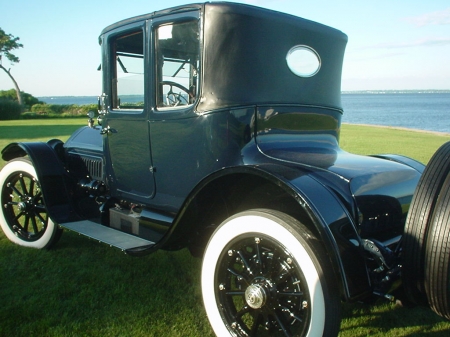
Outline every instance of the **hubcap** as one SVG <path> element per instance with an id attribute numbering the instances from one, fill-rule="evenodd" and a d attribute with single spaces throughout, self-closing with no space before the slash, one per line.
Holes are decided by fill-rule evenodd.
<path id="1" fill-rule="evenodd" d="M 247 303 L 250 307 L 254 309 L 258 309 L 260 308 L 265 304 L 267 297 L 264 287 L 259 284 L 252 284 L 246 289 L 245 294 L 245 299 Z"/>
<path id="2" fill-rule="evenodd" d="M 27 202 L 22 201 L 17 204 L 18 210 L 21 212 L 26 212 L 29 207 Z"/>

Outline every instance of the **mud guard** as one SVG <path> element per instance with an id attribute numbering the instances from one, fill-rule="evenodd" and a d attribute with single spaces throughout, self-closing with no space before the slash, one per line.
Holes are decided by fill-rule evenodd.
<path id="1" fill-rule="evenodd" d="M 75 211 L 71 201 L 71 192 L 74 188 L 74 184 L 69 178 L 60 159 L 57 154 L 57 148 L 63 144 L 58 140 L 51 140 L 47 143 L 41 142 L 30 142 L 12 143 L 6 146 L 2 151 L 2 158 L 7 161 L 28 155 L 34 166 L 39 181 L 47 211 L 52 220 L 56 223 L 61 223 L 82 220 Z"/>
<path id="2" fill-rule="evenodd" d="M 335 193 L 312 177 L 308 175 L 303 175 L 289 182 L 290 187 L 295 189 L 298 197 L 297 200 L 303 208 L 307 210 L 323 242 L 328 254 L 341 277 L 344 296 L 349 301 L 355 300 L 372 292 L 370 281 L 366 265 L 362 252 L 362 246 L 352 217 Z"/>

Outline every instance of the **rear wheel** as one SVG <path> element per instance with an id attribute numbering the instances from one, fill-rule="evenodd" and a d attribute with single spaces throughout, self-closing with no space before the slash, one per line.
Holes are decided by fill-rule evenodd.
<path id="1" fill-rule="evenodd" d="M 62 232 L 60 228 L 52 222 L 47 213 L 44 201 L 35 170 L 31 163 L 28 159 L 20 158 L 8 162 L 0 172 L 0 187 L 1 191 L 0 198 L 1 203 L 0 220 L 0 224 L 3 231 L 9 240 L 20 245 L 35 248 L 50 248 L 59 238 Z"/>
<path id="2" fill-rule="evenodd" d="M 321 245 L 308 229 L 298 221 L 282 213 L 268 210 L 254 210 L 237 214 L 221 224 L 210 239 L 205 252 L 202 268 L 202 286 L 203 300 L 208 317 L 217 336 L 337 336 L 339 331 L 341 306 L 335 280 L 332 280 L 332 268 Z"/>
<path id="3" fill-rule="evenodd" d="M 425 278 L 424 264 L 427 239 L 432 220 L 434 210 L 440 193 L 445 180 L 450 172 L 450 141 L 441 146 L 435 153 L 426 167 L 420 179 L 413 197 L 406 222 L 403 238 L 403 259 L 402 280 L 408 299 L 415 303 L 422 304 L 426 304 L 427 302 L 424 286 Z"/>

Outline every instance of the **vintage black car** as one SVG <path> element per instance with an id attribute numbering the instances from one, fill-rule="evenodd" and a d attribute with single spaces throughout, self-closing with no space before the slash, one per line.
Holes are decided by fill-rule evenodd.
<path id="1" fill-rule="evenodd" d="M 4 233 L 13 242 L 27 247 L 48 248 L 57 242 L 63 229 L 74 231 L 116 247 L 132 255 L 143 255 L 160 249 L 173 250 L 188 247 L 194 256 L 203 256 L 201 283 L 205 309 L 217 336 L 336 336 L 339 332 L 341 303 L 369 299 L 375 295 L 392 299 L 392 292 L 401 282 L 409 300 L 428 305 L 441 316 L 450 317 L 449 279 L 450 143 L 444 144 L 426 166 L 401 155 L 358 156 L 340 150 L 339 137 L 343 110 L 341 104 L 341 70 L 347 36 L 338 30 L 294 16 L 247 5 L 217 2 L 182 6 L 127 19 L 105 28 L 99 37 L 102 53 L 103 90 L 99 100 L 98 123 L 90 116 L 88 126 L 79 129 L 64 143 L 60 141 L 13 143 L 2 150 L 2 157 L 8 162 L 0 174 L 1 202 L 0 222 Z"/>

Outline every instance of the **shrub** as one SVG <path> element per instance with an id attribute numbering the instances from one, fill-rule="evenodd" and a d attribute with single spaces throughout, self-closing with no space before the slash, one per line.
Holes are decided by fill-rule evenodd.
<path id="1" fill-rule="evenodd" d="M 20 119 L 21 110 L 21 106 L 19 105 L 17 101 L 15 101 L 8 99 L 0 98 L 0 120 L 9 120 Z"/>
<path id="2" fill-rule="evenodd" d="M 89 110 L 97 110 L 97 104 L 79 105 L 74 104 L 70 105 L 44 104 L 36 104 L 31 107 L 32 114 L 24 114 L 24 118 L 34 118 L 39 116 L 58 117 L 85 117 Z"/>

